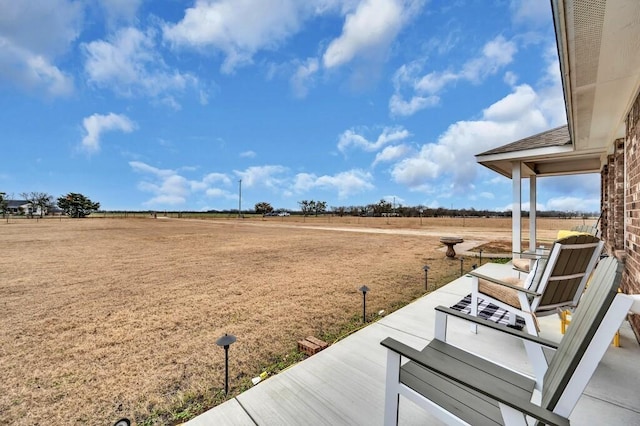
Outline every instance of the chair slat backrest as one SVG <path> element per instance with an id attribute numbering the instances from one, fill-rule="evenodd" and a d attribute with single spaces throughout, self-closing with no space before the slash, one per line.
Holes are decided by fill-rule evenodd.
<path id="1" fill-rule="evenodd" d="M 571 231 L 582 232 L 586 232 L 591 234 L 597 237 L 599 236 L 599 230 L 597 224 L 593 224 L 595 225 L 578 225 L 571 228 Z"/>
<path id="2" fill-rule="evenodd" d="M 590 284 L 572 317 L 572 321 L 549 365 L 543 380 L 542 401 L 542 406 L 553 410 L 561 397 L 582 358 L 586 354 L 596 332 L 616 296 L 621 280 L 622 270 L 621 266 L 615 258 L 611 257 L 600 261 Z"/>
<path id="3" fill-rule="evenodd" d="M 584 289 L 590 273 L 598 260 L 603 245 L 597 237 L 590 235 L 574 235 L 556 241 L 552 247 L 546 266 L 536 291 L 543 294 L 536 309 L 542 309 L 546 306 L 558 306 L 575 304 Z"/>

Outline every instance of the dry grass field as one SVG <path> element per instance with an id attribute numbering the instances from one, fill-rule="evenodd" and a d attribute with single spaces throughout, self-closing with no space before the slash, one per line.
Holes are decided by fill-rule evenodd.
<path id="1" fill-rule="evenodd" d="M 450 219 L 350 218 L 277 218 L 242 220 L 183 220 L 158 218 L 13 220 L 0 222 L 2 253 L 0 260 L 0 365 L 4 376 L 0 384 L 0 424 L 27 425 L 64 424 L 111 424 L 119 417 L 128 417 L 138 424 L 179 423 L 220 401 L 224 374 L 223 352 L 214 342 L 227 331 L 239 339 L 230 349 L 231 392 L 237 392 L 268 366 L 287 364 L 286 357 L 295 357 L 296 341 L 310 335 L 327 338 L 353 327 L 361 314 L 362 298 L 357 289 L 365 283 L 371 290 L 367 296 L 368 312 L 390 311 L 424 294 L 424 264 L 430 264 L 429 283 L 445 283 L 459 275 L 460 262 L 445 259 L 437 238 L 443 235 L 459 235 L 483 244 L 503 246 L 510 238 L 510 219 Z M 558 228 L 567 229 L 580 221 L 539 221 L 540 233 L 550 241 Z"/>

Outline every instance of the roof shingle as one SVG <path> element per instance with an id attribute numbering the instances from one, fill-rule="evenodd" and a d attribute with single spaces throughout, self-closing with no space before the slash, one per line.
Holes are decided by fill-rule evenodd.
<path id="1" fill-rule="evenodd" d="M 559 127 L 504 145 L 476 155 L 478 156 L 507 153 L 532 149 L 557 146 L 563 146 L 571 144 L 571 142 L 567 124 Z"/>

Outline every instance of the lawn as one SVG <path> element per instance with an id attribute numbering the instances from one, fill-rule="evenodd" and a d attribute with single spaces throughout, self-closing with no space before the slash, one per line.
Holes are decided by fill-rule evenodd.
<path id="1" fill-rule="evenodd" d="M 268 218 L 215 220 L 169 219 L 160 217 L 125 219 L 97 218 L 82 219 L 12 220 L 0 222 L 2 241 L 0 296 L 0 363 L 4 375 L 0 387 L 0 424 L 111 424 L 119 417 L 129 417 L 139 424 L 179 423 L 222 400 L 224 357 L 214 341 L 227 331 L 239 339 L 230 349 L 231 394 L 250 386 L 250 379 L 265 370 L 274 371 L 302 357 L 295 352 L 296 341 L 309 335 L 332 340 L 356 326 L 362 313 L 362 297 L 357 288 L 368 285 L 367 308 L 373 321 L 381 309 L 387 313 L 425 293 L 423 264 L 430 264 L 429 283 L 446 283 L 459 275 L 461 262 L 445 259 L 438 240 L 440 235 L 460 235 L 483 244 L 510 239 L 510 219 L 453 219 L 345 218 Z M 542 235 L 551 240 L 555 231 L 583 221 L 539 221 Z"/>

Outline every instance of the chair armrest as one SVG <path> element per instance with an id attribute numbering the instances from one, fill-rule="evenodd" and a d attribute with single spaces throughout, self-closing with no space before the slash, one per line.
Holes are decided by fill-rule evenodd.
<path id="1" fill-rule="evenodd" d="M 479 273 L 475 271 L 472 271 L 467 274 L 496 284 L 501 285 L 505 287 L 510 288 L 519 292 L 524 293 L 528 295 L 536 297 L 541 295 L 541 294 L 521 287 L 510 284 L 494 277 L 487 276 Z"/>
<path id="2" fill-rule="evenodd" d="M 512 252 L 512 254 L 517 254 L 524 257 L 528 257 L 533 259 L 542 258 L 548 258 L 550 254 L 550 249 L 544 249 L 544 251 L 540 253 L 540 252 L 533 251 L 533 252 L 528 250 L 519 252 Z"/>
<path id="3" fill-rule="evenodd" d="M 422 367 L 438 374 L 456 383 L 506 405 L 547 424 L 567 426 L 570 424 L 568 419 L 532 403 L 531 401 L 518 397 L 507 391 L 495 387 L 487 388 L 487 384 L 473 375 L 462 372 L 445 357 L 437 357 L 429 356 L 389 337 L 387 337 L 380 343 L 390 350 L 418 364 Z"/>
<path id="4" fill-rule="evenodd" d="M 439 311 L 446 315 L 454 316 L 458 318 L 484 326 L 510 335 L 525 340 L 556 350 L 558 346 L 558 343 L 533 335 L 527 333 L 517 329 L 505 326 L 505 325 L 490 321 L 480 317 L 476 317 L 445 306 L 438 306 L 435 308 L 437 316 Z"/>

